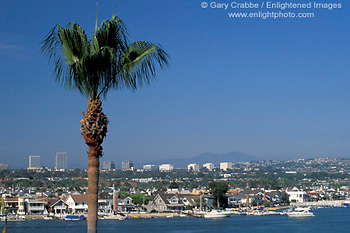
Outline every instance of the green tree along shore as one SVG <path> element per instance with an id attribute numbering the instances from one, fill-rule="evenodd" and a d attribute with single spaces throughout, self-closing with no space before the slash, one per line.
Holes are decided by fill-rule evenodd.
<path id="1" fill-rule="evenodd" d="M 214 200 L 214 204 L 219 208 L 220 207 L 225 207 L 227 202 L 224 196 L 229 189 L 229 187 L 227 183 L 222 181 L 220 182 L 214 181 L 209 183 L 210 192 L 213 194 L 215 202 Z"/>

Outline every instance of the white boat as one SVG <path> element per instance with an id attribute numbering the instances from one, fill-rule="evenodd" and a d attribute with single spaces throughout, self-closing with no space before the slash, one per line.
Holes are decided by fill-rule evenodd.
<path id="1" fill-rule="evenodd" d="M 223 218 L 230 217 L 231 215 L 231 213 L 229 213 L 222 211 L 212 210 L 212 211 L 204 213 L 203 217 L 206 218 Z"/>
<path id="2" fill-rule="evenodd" d="M 119 214 L 115 215 L 105 215 L 103 218 L 103 219 L 108 220 L 124 220 L 128 217 L 124 216 L 123 216 Z"/>
<path id="3" fill-rule="evenodd" d="M 25 217 L 24 216 L 12 215 L 6 215 L 8 216 L 4 215 L 6 216 L 1 216 L 1 221 L 13 222 L 18 221 L 25 221 Z"/>
<path id="4" fill-rule="evenodd" d="M 43 219 L 46 220 L 53 220 L 53 217 L 49 216 L 43 216 Z"/>
<path id="5" fill-rule="evenodd" d="M 287 213 L 288 217 L 311 217 L 315 216 L 312 212 L 308 211 L 311 209 L 307 208 L 298 207 L 294 209 L 294 210 Z"/>

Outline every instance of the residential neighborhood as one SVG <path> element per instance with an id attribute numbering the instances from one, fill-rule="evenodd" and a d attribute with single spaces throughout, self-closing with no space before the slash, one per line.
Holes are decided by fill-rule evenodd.
<path id="1" fill-rule="evenodd" d="M 143 169 L 135 169 L 131 161 L 123 161 L 123 169 L 117 169 L 109 167 L 101 170 L 100 181 L 100 189 L 98 201 L 98 214 L 102 216 L 114 213 L 137 213 L 141 212 L 154 213 L 208 210 L 219 207 L 224 208 L 239 208 L 259 206 L 272 207 L 279 207 L 302 203 L 315 203 L 325 201 L 346 201 L 349 197 L 350 171 L 349 165 L 350 161 L 346 159 L 331 159 L 317 158 L 317 159 L 282 161 L 257 161 L 236 163 L 226 162 L 220 163 L 217 167 L 209 163 L 203 164 L 202 168 L 197 164 L 191 164 L 186 168 L 175 168 L 170 164 L 161 165 L 158 170 L 152 165 L 145 165 Z M 88 210 L 88 198 L 87 177 L 86 170 L 76 169 L 53 170 L 49 169 L 22 169 L 12 170 L 8 168 L 1 170 L 0 193 L 4 206 L 8 213 L 20 215 L 49 215 L 86 214 Z M 214 188 L 213 183 L 223 185 L 224 189 Z"/>

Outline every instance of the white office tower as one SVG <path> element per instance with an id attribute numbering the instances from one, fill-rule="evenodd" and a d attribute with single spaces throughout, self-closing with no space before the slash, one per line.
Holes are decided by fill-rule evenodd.
<path id="1" fill-rule="evenodd" d="M 189 171 L 199 171 L 200 169 L 198 164 L 190 164 L 187 166 L 188 170 Z"/>
<path id="2" fill-rule="evenodd" d="M 203 168 L 205 168 L 209 170 L 210 171 L 212 171 L 214 168 L 214 164 L 212 163 L 205 163 L 204 165 L 203 163 Z"/>
<path id="3" fill-rule="evenodd" d="M 220 170 L 228 171 L 226 170 L 231 169 L 233 168 L 233 163 L 231 162 L 224 162 L 220 163 Z"/>
<path id="4" fill-rule="evenodd" d="M 36 155 L 30 155 L 29 158 L 29 168 L 40 168 L 40 156 Z"/>
<path id="5" fill-rule="evenodd" d="M 115 163 L 112 161 L 104 161 L 103 164 L 103 169 L 106 170 L 111 170 L 115 169 Z"/>
<path id="6" fill-rule="evenodd" d="M 132 170 L 134 169 L 134 165 L 133 161 L 122 161 L 122 170 Z"/>
<path id="7" fill-rule="evenodd" d="M 6 164 L 0 163 L 0 171 L 4 170 L 8 170 L 8 165 Z"/>
<path id="8" fill-rule="evenodd" d="M 173 169 L 173 165 L 169 164 L 161 164 L 163 165 L 159 165 L 159 171 L 172 171 Z"/>
<path id="9" fill-rule="evenodd" d="M 55 169 L 67 169 L 67 153 L 65 152 L 56 152 Z"/>

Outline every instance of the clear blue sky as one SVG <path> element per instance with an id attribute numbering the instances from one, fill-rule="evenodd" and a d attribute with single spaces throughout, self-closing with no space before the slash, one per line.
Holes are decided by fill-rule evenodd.
<path id="1" fill-rule="evenodd" d="M 200 8 L 201 0 L 130 0 L 108 1 L 100 1 L 99 21 L 110 18 L 116 5 L 116 12 L 127 24 L 131 40 L 144 40 L 160 43 L 171 57 L 170 67 L 158 73 L 158 80 L 134 93 L 129 91 L 111 92 L 104 104 L 104 110 L 110 119 L 109 130 L 104 146 L 105 155 L 102 160 L 114 160 L 118 166 L 120 161 L 128 159 L 138 162 L 157 160 L 161 158 L 192 157 L 205 152 L 222 153 L 232 151 L 241 151 L 263 159 L 278 159 L 321 156 L 337 156 L 348 157 L 350 153 L 350 11 L 348 2 L 332 0 L 328 2 L 343 2 L 343 10 L 315 10 L 316 19 L 230 19 L 224 10 Z M 1 101 L 0 162 L 8 164 L 12 167 L 27 167 L 29 155 L 41 155 L 42 165 L 54 166 L 54 154 L 58 151 L 67 151 L 69 167 L 87 167 L 86 147 L 79 132 L 81 113 L 86 110 L 87 100 L 75 92 L 70 92 L 57 85 L 52 76 L 53 66 L 39 51 L 41 42 L 49 31 L 56 24 L 66 25 L 69 21 L 76 21 L 91 35 L 94 27 L 96 8 L 94 0 L 74 0 L 26 1 L 13 0 L 2 2 L 0 18 L 0 93 Z"/>

